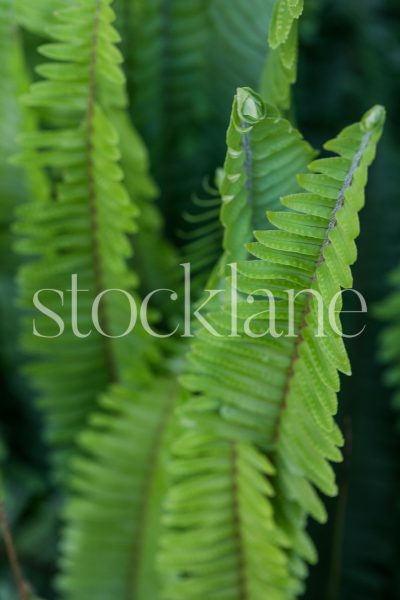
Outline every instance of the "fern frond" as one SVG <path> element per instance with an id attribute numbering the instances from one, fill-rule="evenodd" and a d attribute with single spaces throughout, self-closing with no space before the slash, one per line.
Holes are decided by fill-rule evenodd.
<path id="1" fill-rule="evenodd" d="M 220 270 L 221 266 L 232 260 L 246 257 L 245 243 L 252 239 L 252 231 L 265 222 L 265 210 L 277 208 L 281 195 L 299 190 L 295 175 L 304 170 L 315 154 L 310 145 L 306 143 L 288 121 L 280 118 L 278 110 L 269 105 L 266 106 L 261 98 L 249 88 L 239 88 L 234 98 L 233 109 L 227 135 L 228 151 L 224 167 L 219 176 L 218 188 L 220 197 L 210 206 L 207 201 L 207 210 L 190 218 L 201 224 L 188 234 L 190 240 L 185 250 L 192 267 L 192 273 L 197 274 L 206 264 L 210 269 L 216 264 L 222 248 L 225 248 L 225 256 L 216 270 Z M 215 212 L 221 202 L 221 219 L 225 229 L 223 244 L 221 240 L 222 234 Z"/>
<path id="2" fill-rule="evenodd" d="M 277 0 L 275 4 L 270 26 L 269 37 L 269 43 L 272 48 L 275 49 L 285 44 L 289 39 L 295 24 L 302 14 L 304 9 L 304 0 Z"/>
<path id="3" fill-rule="evenodd" d="M 208 190 L 215 195 L 215 200 L 194 198 L 194 203 L 200 207 L 199 214 L 185 213 L 186 220 L 191 221 L 196 225 L 184 236 L 189 240 L 184 250 L 184 260 L 189 262 L 199 288 L 204 289 L 204 279 L 201 275 L 203 267 L 208 266 L 208 277 L 214 266 L 217 265 L 208 283 L 210 284 L 227 262 L 246 257 L 245 243 L 252 239 L 252 231 L 260 224 L 265 224 L 265 210 L 276 208 L 282 195 L 299 189 L 295 176 L 305 168 L 315 154 L 310 145 L 306 143 L 288 121 L 280 118 L 277 109 L 271 106 L 266 106 L 261 98 L 249 88 L 239 88 L 234 98 L 233 109 L 227 135 L 228 152 L 223 169 L 217 171 L 216 182 L 219 193 Z M 226 227 L 223 235 L 217 212 L 220 206 L 221 222 Z M 221 259 L 221 252 L 224 248 L 225 254 Z"/>
<path id="4" fill-rule="evenodd" d="M 32 312 L 25 324 L 25 347 L 37 360 L 30 369 L 34 383 L 40 394 L 41 405 L 48 415 L 50 439 L 68 450 L 96 403 L 97 396 L 112 382 L 119 379 L 125 368 L 134 364 L 140 380 L 144 357 L 151 359 L 153 348 L 151 338 L 141 333 L 138 327 L 129 335 L 115 340 L 92 330 L 91 309 L 93 299 L 105 290 L 120 289 L 131 292 L 136 283 L 134 274 L 127 268 L 126 260 L 132 255 L 128 237 L 135 229 L 136 206 L 131 201 L 122 182 L 119 141 L 115 125 L 116 112 L 125 106 L 124 78 L 120 68 L 121 57 L 115 45 L 119 38 L 112 26 L 114 15 L 109 0 L 82 0 L 75 5 L 57 12 L 58 22 L 50 27 L 50 33 L 55 41 L 42 47 L 40 53 L 53 60 L 37 68 L 45 80 L 33 85 L 26 103 L 39 111 L 42 119 L 51 123 L 51 128 L 22 136 L 25 150 L 21 160 L 48 170 L 54 182 L 54 198 L 42 202 L 32 201 L 20 211 L 18 230 L 22 238 L 18 245 L 19 252 L 35 258 L 21 270 L 20 279 L 24 307 L 31 310 L 33 294 L 42 289 L 61 290 L 65 295 L 63 304 L 58 295 L 51 291 L 42 292 L 40 300 L 62 317 L 66 330 L 58 337 L 45 339 L 32 335 Z M 99 310 L 100 326 L 106 334 L 116 336 L 124 332 L 129 321 L 129 306 L 127 298 L 120 292 L 108 292 L 102 301 Z M 79 339 L 71 326 L 72 297 L 69 293 L 72 274 L 78 275 L 79 295 L 79 324 L 83 337 Z M 60 330 L 47 316 L 35 314 L 36 329 L 41 335 L 56 336 Z M 138 177 L 137 196 L 146 195 L 148 183 Z"/>
<path id="5" fill-rule="evenodd" d="M 61 574 L 59 585 L 66 598 L 73 600 L 106 599 L 156 600 L 159 596 L 159 583 L 156 570 L 156 558 L 161 517 L 161 502 L 167 487 L 166 465 L 167 447 L 173 431 L 172 413 L 179 397 L 179 389 L 176 383 L 161 378 L 155 383 L 147 382 L 147 386 L 140 391 L 134 383 L 116 386 L 101 401 L 102 413 L 93 415 L 90 420 L 91 426 L 81 436 L 80 443 L 82 454 L 73 461 L 71 485 L 73 494 L 66 508 L 66 529 L 62 545 Z"/>
<path id="6" fill-rule="evenodd" d="M 286 555 L 289 561 L 286 584 L 294 578 L 300 580 L 306 575 L 303 561 L 315 562 L 315 549 L 303 530 L 308 514 L 323 522 L 326 518 L 325 510 L 313 487 L 330 496 L 336 493 L 334 477 L 329 461 L 341 461 L 342 436 L 333 419 L 337 406 L 336 395 L 340 385 L 338 371 L 349 373 L 350 368 L 337 321 L 337 333 L 326 319 L 329 304 L 336 293 L 352 284 L 350 266 L 356 259 L 355 239 L 358 234 L 358 212 L 363 206 L 368 167 L 373 159 L 384 121 L 383 108 L 375 107 L 358 123 L 345 129 L 336 139 L 326 144 L 327 149 L 337 153 L 337 157 L 313 161 L 309 166 L 312 173 L 299 175 L 298 180 L 304 191 L 283 197 L 282 202 L 289 212 L 268 212 L 269 220 L 277 228 L 255 232 L 257 241 L 246 245 L 253 259 L 238 262 L 238 332 L 232 335 L 232 307 L 227 301 L 207 316 L 219 337 L 206 330 L 200 330 L 194 342 L 182 382 L 195 396 L 182 407 L 183 427 L 230 442 L 252 443 L 274 463 L 276 472 L 270 482 L 277 496 L 272 500 L 276 526 L 288 543 Z M 211 570 L 197 571 L 183 559 L 170 565 L 174 577 L 188 588 L 184 573 L 193 573 L 193 590 L 209 584 Z M 318 304 L 309 290 L 318 291 L 322 297 L 326 337 L 318 337 Z M 282 337 L 274 337 L 269 329 L 272 309 L 264 290 L 270 290 L 276 300 L 276 326 Z M 262 599 L 263 594 L 243 595 L 238 587 L 228 592 L 219 581 L 219 597 Z M 289 302 L 287 293 L 289 289 L 300 293 L 294 305 L 294 332 L 290 332 L 288 317 Z M 182 481 L 177 479 L 176 488 L 202 486 L 188 468 Z M 186 528 L 176 533 L 175 543 L 179 546 L 178 539 L 197 535 L 195 515 Z M 175 450 L 176 460 L 185 460 L 187 432 Z M 300 581 L 291 593 L 281 597 L 291 597 L 302 589 Z M 173 528 L 180 526 L 176 514 L 168 525 Z M 197 597 L 194 590 L 192 596 L 175 594 L 170 598 Z M 250 337 L 247 327 L 251 316 L 251 333 L 260 337 Z M 212 527 L 202 534 L 212 540 Z M 200 514 L 207 514 L 207 505 L 198 508 Z M 209 464 L 210 478 L 217 477 Z M 236 547 L 230 537 L 230 547 Z"/>
<path id="7" fill-rule="evenodd" d="M 203 192 L 201 196 L 194 194 L 191 199 L 191 207 L 182 214 L 185 222 L 185 229 L 178 231 L 178 235 L 184 243 L 181 262 L 190 263 L 191 273 L 192 289 L 195 295 L 199 296 L 203 293 L 205 285 L 221 255 L 222 245 L 222 229 L 220 220 L 221 198 L 219 191 L 220 180 L 222 169 L 216 171 L 214 186 L 207 181 L 203 182 Z"/>
<path id="8" fill-rule="evenodd" d="M 275 105 L 281 109 L 286 110 L 290 107 L 291 87 L 296 80 L 297 76 L 298 46 L 298 22 L 303 12 L 304 6 L 304 0 L 276 0 L 270 24 L 269 35 L 269 44 L 271 49 L 267 57 L 261 80 L 261 94 L 266 101 Z"/>
<path id="9" fill-rule="evenodd" d="M 265 225 L 265 211 L 277 208 L 281 196 L 299 191 L 296 175 L 305 170 L 315 154 L 310 145 L 304 141 L 299 133 L 287 120 L 280 118 L 277 109 L 264 103 L 262 99 L 249 88 L 239 88 L 234 100 L 231 121 L 228 129 L 227 140 L 228 151 L 224 167 L 224 177 L 220 188 L 222 199 L 221 219 L 225 229 L 224 244 L 227 262 L 246 258 L 247 254 L 245 244 L 253 239 L 252 231 Z"/>
<path id="10" fill-rule="evenodd" d="M 265 210 L 276 208 L 282 195 L 299 189 L 295 176 L 304 169 L 315 155 L 310 145 L 306 143 L 287 120 L 281 119 L 276 108 L 265 104 L 261 98 L 249 88 L 239 88 L 234 98 L 233 109 L 227 135 L 228 151 L 224 167 L 218 174 L 218 197 L 215 202 L 203 201 L 203 206 L 209 209 L 191 218 L 201 225 L 196 227 L 188 235 L 191 239 L 186 248 L 186 255 L 192 266 L 192 272 L 196 274 L 205 264 L 210 268 L 217 264 L 217 259 L 223 248 L 226 254 L 219 262 L 211 279 L 230 261 L 246 257 L 247 253 L 245 243 L 252 239 L 252 231 L 265 222 Z M 220 203 L 221 220 L 225 230 L 223 235 L 214 213 Z"/>
<path id="11" fill-rule="evenodd" d="M 249 444 L 218 440 L 212 433 L 203 430 L 189 432 L 177 442 L 175 449 L 179 457 L 174 460 L 171 471 L 179 480 L 169 495 L 165 507 L 165 523 L 169 531 L 164 538 L 161 556 L 161 567 L 165 574 L 165 599 L 200 600 L 206 598 L 218 600 L 254 599 L 282 600 L 291 596 L 293 582 L 287 576 L 287 560 L 283 549 L 287 542 L 275 524 L 271 502 L 273 491 L 269 479 L 275 470 L 267 458 Z"/>

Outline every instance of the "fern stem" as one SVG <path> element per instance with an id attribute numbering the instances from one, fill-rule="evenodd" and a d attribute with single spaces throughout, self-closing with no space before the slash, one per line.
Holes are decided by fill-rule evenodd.
<path id="1" fill-rule="evenodd" d="M 238 558 L 238 585 L 239 593 L 238 600 L 247 600 L 248 596 L 247 592 L 246 577 L 246 558 L 243 549 L 243 539 L 241 531 L 241 525 L 239 501 L 238 464 L 237 444 L 233 441 L 231 445 L 232 467 L 232 500 L 234 520 L 237 538 Z"/>
<path id="2" fill-rule="evenodd" d="M 100 294 L 105 288 L 101 262 L 101 255 L 97 237 L 98 225 L 97 221 L 96 192 L 93 155 L 94 149 L 93 143 L 94 131 L 94 116 L 96 89 L 96 78 L 98 33 L 100 22 L 100 16 L 101 0 L 96 0 L 96 6 L 95 10 L 92 43 L 92 50 L 89 74 L 89 85 L 88 104 L 86 116 L 87 126 L 88 186 L 88 194 L 91 230 L 91 242 L 95 283 L 96 295 Z M 106 364 L 109 375 L 110 383 L 116 382 L 118 378 L 117 369 L 110 339 L 106 336 L 102 336 L 106 360 Z M 110 331 L 109 326 L 109 321 L 104 303 L 99 304 L 99 314 L 102 325 L 103 331 Z"/>
<path id="3" fill-rule="evenodd" d="M 0 525 L 2 530 L 7 556 L 16 584 L 20 600 L 30 600 L 31 596 L 30 587 L 24 579 L 22 571 L 17 554 L 11 530 L 9 524 L 4 504 L 4 503 L 0 498 Z"/>

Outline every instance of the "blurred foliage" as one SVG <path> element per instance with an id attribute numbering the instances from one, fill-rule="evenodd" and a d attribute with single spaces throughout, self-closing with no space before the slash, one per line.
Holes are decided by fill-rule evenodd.
<path id="1" fill-rule="evenodd" d="M 400 204 L 397 199 L 400 182 L 400 110 L 400 3 L 396 0 L 308 0 L 306 17 L 302 26 L 299 80 L 295 89 L 295 113 L 298 125 L 308 140 L 318 146 L 377 101 L 387 107 L 388 123 L 378 158 L 371 175 L 366 208 L 362 214 L 359 259 L 355 272 L 355 286 L 368 300 L 370 307 L 387 294 L 386 275 L 400 260 Z M 348 343 L 354 376 L 344 382 L 342 393 L 342 421 L 347 440 L 346 460 L 338 469 L 340 492 L 338 498 L 329 502 L 330 522 L 325 528 L 312 524 L 311 530 L 320 552 L 320 563 L 312 569 L 306 596 L 307 600 L 391 600 L 400 597 L 398 566 L 400 558 L 400 444 L 390 403 L 390 391 L 382 384 L 382 370 L 376 359 L 377 341 L 382 326 L 369 312 L 365 334 Z M 17 370 L 21 360 L 16 347 L 16 312 L 5 310 L 6 302 L 0 306 L 1 365 L 0 458 L 11 525 L 14 530 L 20 558 L 27 576 L 41 595 L 49 599 L 55 597 L 51 589 L 58 525 L 59 495 L 48 475 L 48 459 L 41 433 L 41 418 L 33 406 L 31 393 Z M 212 150 L 201 148 L 202 163 L 198 165 L 203 175 L 205 168 L 211 176 L 222 160 L 224 131 L 212 131 L 209 138 Z M 192 147 L 190 130 L 184 120 L 168 124 L 167 140 L 184 130 L 185 136 L 179 142 L 179 153 L 185 155 L 185 170 L 199 149 Z M 193 182 L 189 180 L 177 191 L 170 185 L 168 199 L 174 198 L 174 212 L 167 215 L 170 231 L 175 232 L 175 219 L 193 190 Z M 3 549 L 0 544 L 0 600 L 15 600 Z M 1 298 L 11 299 L 14 295 L 11 262 L 7 274 L 0 279 Z M 39 39 L 34 32 L 24 39 L 31 65 L 37 64 L 36 47 Z M 201 101 L 196 103 L 194 130 L 210 123 Z M 345 325 L 349 331 L 361 329 L 365 316 L 349 317 Z M 3 189 L 19 198 L 21 181 L 12 177 L 17 189 Z M 252 84 L 256 77 L 252 72 L 244 83 Z M 147 100 L 139 98 L 134 101 L 140 109 Z M 7 141 L 6 154 L 15 150 Z M 2 107 L 2 114 L 15 114 L 7 109 Z M 197 171 L 195 187 L 200 185 Z M 147 126 L 142 113 L 144 132 Z M 9 131 L 6 140 L 14 139 Z M 155 133 L 148 130 L 149 139 Z"/>

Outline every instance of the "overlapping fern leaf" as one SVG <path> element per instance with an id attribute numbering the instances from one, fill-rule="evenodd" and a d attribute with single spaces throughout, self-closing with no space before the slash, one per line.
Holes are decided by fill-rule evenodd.
<path id="1" fill-rule="evenodd" d="M 149 162 L 147 150 L 144 146 L 143 142 L 133 126 L 125 109 L 108 111 L 109 117 L 119 137 L 119 147 L 121 154 L 121 167 L 124 174 L 124 184 L 130 196 L 138 207 L 137 224 L 134 243 L 135 247 L 134 266 L 139 276 L 140 291 L 145 294 L 154 289 L 157 276 L 157 267 L 161 267 L 162 273 L 166 275 L 169 284 L 171 284 L 172 272 L 178 262 L 171 246 L 163 236 L 163 221 L 154 201 L 159 192 L 154 182 L 149 176 Z M 47 0 L 40 0 L 32 6 L 17 0 L 16 5 L 17 18 L 23 27 L 29 30 L 40 34 L 42 38 L 49 38 L 51 30 L 51 23 L 57 19 L 57 11 L 65 5 L 65 0 L 59 0 L 51 2 Z M 137 9 L 136 3 L 123 1 L 115 3 L 116 12 L 120 15 L 122 23 L 119 28 L 130 38 L 130 27 L 133 21 L 129 18 Z M 124 50 L 124 61 L 129 64 L 130 60 L 130 55 L 121 40 L 121 50 Z M 147 260 L 142 260 L 145 255 Z"/>
<path id="2" fill-rule="evenodd" d="M 137 209 L 124 187 L 120 159 L 119 140 L 114 120 L 125 105 L 124 78 L 120 68 L 121 56 L 115 45 L 119 38 L 112 26 L 114 15 L 109 0 L 82 0 L 72 6 L 68 5 L 57 13 L 58 24 L 52 25 L 49 32 L 55 42 L 41 46 L 40 52 L 51 60 L 37 69 L 45 80 L 33 85 L 26 102 L 40 114 L 43 125 L 40 131 L 23 135 L 23 162 L 46 169 L 53 184 L 52 195 L 41 201 L 34 200 L 22 208 L 19 215 L 18 231 L 21 236 L 17 250 L 33 258 L 20 272 L 23 305 L 30 310 L 35 292 L 42 289 L 39 300 L 63 319 L 65 330 L 44 314 L 34 313 L 36 331 L 45 338 L 32 335 L 32 313 L 28 316 L 25 327 L 25 347 L 36 359 L 30 370 L 34 384 L 39 391 L 41 405 L 48 415 L 49 437 L 56 443 L 67 450 L 96 404 L 96 398 L 110 383 L 118 380 L 126 367 L 136 365 L 138 380 L 141 375 L 142 356 L 151 359 L 153 348 L 151 338 L 141 334 L 138 327 L 129 335 L 116 340 L 106 336 L 118 336 L 126 330 L 130 313 L 128 299 L 122 292 L 109 292 L 102 298 L 99 308 L 99 324 L 105 335 L 94 329 L 91 316 L 92 300 L 106 289 L 120 289 L 131 292 L 136 284 L 135 277 L 126 264 L 132 252 L 128 237 L 134 232 Z M 78 293 L 78 332 L 72 328 L 71 276 L 77 275 Z M 136 194 L 146 197 L 149 184 L 144 175 L 137 178 Z M 144 151 L 136 145 L 136 152 Z"/>
<path id="3" fill-rule="evenodd" d="M 358 214 L 363 205 L 368 166 L 373 160 L 384 119 L 383 108 L 375 107 L 360 122 L 346 129 L 325 147 L 339 156 L 310 162 L 311 173 L 299 175 L 298 180 L 304 191 L 284 196 L 281 203 L 290 211 L 268 213 L 269 221 L 276 229 L 264 228 L 255 232 L 257 241 L 246 245 L 251 258 L 237 262 L 238 275 L 227 279 L 225 300 L 208 314 L 208 321 L 215 331 L 200 330 L 193 344 L 183 384 L 194 396 L 181 408 L 184 433 L 173 449 L 179 469 L 168 499 L 164 551 L 165 575 L 171 599 L 208 597 L 237 599 L 289 598 L 300 592 L 306 571 L 305 562 L 315 562 L 315 551 L 304 529 L 308 515 L 324 522 L 326 514 L 315 488 L 328 495 L 336 494 L 336 487 L 329 461 L 341 461 L 340 447 L 344 440 L 334 420 L 337 407 L 338 371 L 350 373 L 337 314 L 331 324 L 327 318 L 329 304 L 336 293 L 352 284 L 350 266 L 356 259 L 355 239 L 359 231 Z M 274 473 L 269 475 L 273 498 L 264 493 L 257 510 L 273 510 L 272 523 L 277 535 L 264 539 L 264 545 L 272 539 L 284 574 L 277 579 L 276 564 L 264 559 L 264 570 L 254 571 L 247 560 L 246 541 L 231 524 L 245 523 L 251 507 L 244 505 L 235 518 L 231 494 L 231 503 L 222 520 L 219 487 L 237 491 L 237 477 L 225 471 L 222 478 L 218 459 L 207 460 L 209 440 L 218 440 L 221 445 L 249 444 L 274 464 Z M 318 337 L 319 306 L 313 292 L 321 293 L 325 337 Z M 287 289 L 297 293 L 291 324 Z M 225 220 L 227 241 L 232 226 L 243 223 L 243 219 L 233 219 L 232 223 Z M 239 297 L 237 306 L 229 300 L 229 286 L 237 290 Z M 241 107 L 249 107 L 254 116 L 253 95 Z M 265 290 L 269 290 L 276 302 L 275 311 Z M 226 560 L 225 579 L 220 575 L 222 562 Z M 237 330 L 232 330 L 232 316 L 237 316 Z M 260 582 L 262 576 L 268 578 L 270 589 Z M 236 199 L 233 193 L 229 201 L 234 212 Z M 234 185 L 235 171 L 226 170 Z M 241 253 L 232 252 L 233 260 L 238 261 Z M 244 236 L 249 234 L 249 224 L 245 221 Z M 260 541 L 260 555 L 266 549 Z M 340 295 L 335 308 L 340 311 Z M 215 561 L 218 565 L 217 573 L 212 569 Z M 268 156 L 268 143 L 263 149 Z"/>
<path id="4" fill-rule="evenodd" d="M 192 218 L 202 224 L 192 231 L 193 242 L 187 246 L 187 256 L 191 261 L 193 273 L 197 273 L 205 264 L 211 268 L 216 262 L 216 257 L 225 249 L 225 254 L 216 270 L 215 276 L 228 261 L 246 258 L 247 252 L 244 244 L 252 239 L 252 231 L 265 222 L 265 210 L 277 208 L 281 195 L 299 190 L 296 178 L 297 174 L 303 171 L 314 156 L 314 152 L 287 120 L 280 118 L 277 109 L 264 103 L 260 96 L 248 88 L 239 88 L 235 97 L 227 136 L 228 152 L 224 167 L 218 175 L 217 180 L 219 195 L 214 202 L 210 198 L 211 210 Z M 223 229 L 215 211 L 220 207 Z"/>
<path id="5" fill-rule="evenodd" d="M 58 584 L 65 597 L 72 600 L 115 599 L 155 600 L 159 597 L 159 584 L 156 568 L 156 558 L 160 525 L 161 502 L 167 487 L 166 464 L 166 449 L 173 432 L 172 414 L 180 392 L 175 381 L 160 377 L 154 384 L 149 380 L 141 390 L 134 381 L 113 387 L 101 402 L 102 412 L 91 417 L 90 426 L 81 436 L 82 456 L 73 460 L 71 485 L 73 496 L 67 507 L 66 514 L 67 525 L 62 545 L 61 576 Z"/>
<path id="6" fill-rule="evenodd" d="M 224 176 L 220 188 L 222 199 L 221 219 L 225 229 L 224 236 L 224 247 L 226 254 L 226 262 L 247 257 L 245 244 L 253 239 L 252 232 L 265 224 L 265 211 L 278 208 L 281 196 L 298 191 L 299 187 L 296 176 L 305 170 L 315 154 L 309 144 L 304 141 L 298 131 L 287 120 L 280 118 L 277 109 L 264 103 L 262 99 L 249 88 L 239 88 L 234 100 L 232 115 L 227 136 L 228 151 L 224 167 Z"/>
<path id="7" fill-rule="evenodd" d="M 190 265 L 191 271 L 192 289 L 196 288 L 196 295 L 202 295 L 207 280 L 221 256 L 223 231 L 219 217 L 222 202 L 219 190 L 219 179 L 222 174 L 222 169 L 217 169 L 214 186 L 204 181 L 204 191 L 200 198 L 196 193 L 192 196 L 190 209 L 184 212 L 183 216 L 185 223 L 185 228 L 178 233 L 185 243 L 182 252 L 182 260 Z"/>
<path id="8" fill-rule="evenodd" d="M 298 33 L 298 22 L 304 10 L 304 0 L 276 0 L 270 24 L 269 37 L 269 43 L 271 50 L 268 54 L 261 80 L 261 93 L 264 99 L 282 109 L 287 110 L 290 106 L 291 86 L 297 79 Z"/>
<path id="9" fill-rule="evenodd" d="M 376 311 L 377 315 L 382 321 L 386 321 L 387 325 L 381 337 L 380 356 L 383 363 L 387 365 L 387 369 L 385 375 L 385 382 L 394 389 L 393 404 L 396 409 L 400 411 L 400 269 L 396 269 L 390 276 L 390 282 L 393 287 L 392 293 L 377 307 Z"/>

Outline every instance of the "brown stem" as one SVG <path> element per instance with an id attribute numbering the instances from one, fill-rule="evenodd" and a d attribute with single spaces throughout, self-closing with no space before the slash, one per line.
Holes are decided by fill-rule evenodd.
<path id="1" fill-rule="evenodd" d="M 31 600 L 31 591 L 29 586 L 24 579 L 21 567 L 18 558 L 16 550 L 3 501 L 0 499 L 0 526 L 2 530 L 5 547 L 11 570 L 15 580 L 20 600 Z"/>

